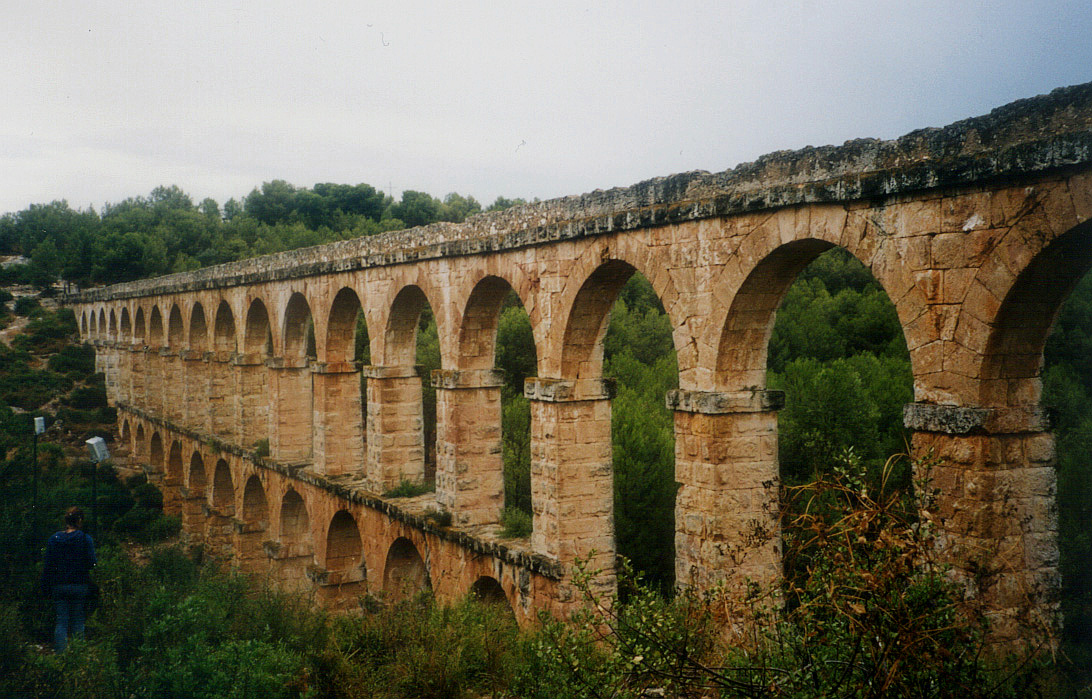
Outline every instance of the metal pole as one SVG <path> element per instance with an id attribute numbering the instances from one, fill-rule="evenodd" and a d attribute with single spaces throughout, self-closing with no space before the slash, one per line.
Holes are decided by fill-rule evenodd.
<path id="1" fill-rule="evenodd" d="M 92 492 L 91 515 L 91 529 L 94 533 L 98 537 L 96 512 L 97 502 L 97 472 L 98 462 L 92 462 Z"/>
<path id="2" fill-rule="evenodd" d="M 32 463 L 33 485 L 32 508 L 32 513 L 36 514 L 37 509 L 38 491 L 38 460 L 37 456 L 38 438 L 37 432 L 35 430 L 33 437 L 33 454 Z"/>

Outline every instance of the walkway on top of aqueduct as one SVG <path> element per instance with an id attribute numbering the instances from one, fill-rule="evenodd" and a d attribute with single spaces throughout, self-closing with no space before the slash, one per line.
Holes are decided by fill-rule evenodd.
<path id="1" fill-rule="evenodd" d="M 974 583 L 996 612 L 995 633 L 1013 636 L 1023 612 L 1055 613 L 1058 585 L 1053 437 L 1038 400 L 1042 350 L 1056 310 L 1092 264 L 1092 83 L 1017 102 L 944 128 L 919 130 L 894 141 L 865 140 L 773 154 L 722 173 L 693 172 L 400 232 L 340 242 L 85 292 L 71 299 L 84 339 L 96 344 L 124 441 L 164 480 L 169 507 L 183 513 L 186 530 L 224 548 L 240 565 L 331 596 L 429 586 L 447 598 L 475 589 L 508 601 L 522 620 L 540 606 L 564 611 L 571 597 L 566 572 L 575 558 L 591 555 L 609 586 L 613 564 L 610 385 L 602 379 L 602 341 L 615 295 L 634 270 L 649 278 L 672 323 L 681 387 L 666 397 L 676 417 L 676 581 L 690 587 L 779 576 L 777 414 L 783 396 L 766 390 L 766 350 L 776 311 L 794 277 L 821 252 L 840 245 L 864 263 L 893 300 L 910 352 L 916 401 L 904 411 L 915 453 L 941 457 L 931 476 L 940 494 L 933 517 L 950 560 L 960 569 L 979 571 Z M 501 504 L 500 391 L 493 353 L 499 309 L 512 289 L 530 316 L 539 365 L 524 390 L 531 403 L 533 535 L 528 543 L 495 539 Z M 420 377 L 413 366 L 417 320 L 426 302 L 436 315 L 443 369 L 430 378 L 438 390 L 436 492 L 409 502 L 375 494 L 424 474 Z M 371 366 L 353 364 L 353 330 L 360 311 L 370 331 Z M 422 500 L 452 515 L 450 528 L 422 516 Z M 315 339 L 312 358 L 305 339 L 311 326 Z M 268 439 L 268 457 L 254 450 Z"/>

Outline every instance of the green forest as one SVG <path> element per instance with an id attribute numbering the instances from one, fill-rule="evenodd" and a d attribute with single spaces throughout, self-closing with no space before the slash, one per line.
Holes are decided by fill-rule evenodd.
<path id="1" fill-rule="evenodd" d="M 265 589 L 174 543 L 179 523 L 161 512 L 162 496 L 141 477 L 122 482 L 108 464 L 95 468 L 74 449 L 92 434 L 111 438 L 115 422 L 90 350 L 77 346 L 72 313 L 43 307 L 55 279 L 84 286 L 118 282 L 442 220 L 457 221 L 483 209 L 472 197 L 405 192 L 399 202 L 367 185 L 318 184 L 308 190 L 274 180 L 237 202 L 194 201 L 175 186 L 95 211 L 75 211 L 60 201 L 0 217 L 0 255 L 24 255 L 29 263 L 4 269 L 0 283 L 44 289 L 42 299 L 0 291 L 0 328 L 26 316 L 28 324 L 9 346 L 0 342 L 0 525 L 12 545 L 5 550 L 0 615 L 0 693 L 29 696 L 634 697 L 647 696 L 1092 696 L 1092 463 L 1092 275 L 1082 281 L 1062 309 L 1046 349 L 1043 400 L 1053 411 L 1058 450 L 1058 494 L 1064 622 L 1062 654 L 1028 663 L 991 663 L 959 593 L 941 574 L 905 564 L 927 555 L 913 501 L 909 458 L 890 458 L 906 451 L 901 407 L 913 399 L 909 358 L 893 305 L 865 267 L 839 248 L 821 255 L 801 273 L 781 304 L 768 350 L 769 387 L 786 391 L 788 401 L 779 416 L 779 452 L 784 490 L 786 583 L 777 605 L 758 595 L 737 635 L 724 633 L 724 601 L 674 593 L 674 422 L 663 395 L 679 383 L 668 318 L 647 280 L 635 273 L 614 303 L 605 344 L 605 373 L 617 382 L 612 426 L 617 549 L 629 562 L 606 620 L 591 614 L 519 631 L 503 613 L 471 600 L 447 607 L 425 597 L 395 606 L 362 599 L 360 615 L 330 617 L 302 600 Z M 66 504 L 91 502 L 93 486 L 100 516 L 92 531 L 104 551 L 98 573 L 104 602 L 89 622 L 89 639 L 61 657 L 34 650 L 48 639 L 51 614 L 34 589 L 43 544 Z M 522 393 L 523 379 L 537 372 L 529 319 L 514 293 L 501 309 L 495 362 L 505 373 L 502 428 L 505 469 L 505 528 L 509 535 L 526 535 L 530 529 L 529 405 Z M 417 362 L 429 370 L 441 367 L 435 324 L 427 308 L 419 324 Z M 30 419 L 42 415 L 52 427 L 32 458 Z M 862 553 L 875 533 L 863 520 L 883 522 L 884 555 Z M 425 388 L 426 433 L 435 435 L 435 396 Z M 859 610 L 844 603 L 844 590 L 863 588 L 868 602 Z M 367 361 L 367 328 L 358 325 L 357 359 Z M 825 503 L 820 514 L 795 504 L 806 500 Z M 520 202 L 501 198 L 489 210 Z"/>

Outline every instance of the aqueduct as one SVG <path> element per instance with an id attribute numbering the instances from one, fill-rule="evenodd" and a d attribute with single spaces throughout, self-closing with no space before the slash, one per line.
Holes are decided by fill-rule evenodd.
<path id="1" fill-rule="evenodd" d="M 1092 83 L 1009 104 L 985 116 L 887 141 L 864 140 L 771 155 L 719 174 L 696 172 L 474 216 L 461 224 L 437 224 L 83 292 L 70 300 L 119 411 L 119 430 L 139 460 L 162 477 L 168 509 L 181 514 L 186 530 L 248 569 L 331 598 L 427 587 L 448 598 L 476 589 L 504 595 L 522 620 L 540 607 L 563 611 L 572 598 L 567 573 L 576 557 L 590 557 L 609 586 L 613 561 L 610 383 L 603 379 L 603 340 L 611 304 L 628 277 L 638 270 L 650 281 L 671 320 L 681 388 L 665 397 L 676 418 L 676 584 L 704 588 L 716 582 L 770 581 L 779 576 L 777 414 L 784 397 L 766 388 L 766 350 L 779 301 L 797 274 L 821 252 L 840 245 L 867 266 L 895 304 L 910 352 L 915 402 L 904 410 L 914 452 L 939 457 L 931 477 L 939 498 L 932 516 L 949 557 L 994 605 L 1000 635 L 1020 609 L 1054 610 L 1059 585 L 1053 437 L 1039 398 L 1043 346 L 1059 305 L 1092 264 Z M 500 303 L 514 290 L 530 317 L 539 362 L 524 391 L 531 402 L 533 536 L 527 542 L 497 539 L 502 498 L 500 377 L 493 364 Z M 426 302 L 435 311 L 443 369 L 426 378 L 437 388 L 436 493 L 401 501 L 379 495 L 401 481 L 423 478 L 422 379 L 413 365 L 419 315 Z M 370 329 L 370 365 L 353 363 L 352 342 L 358 312 Z M 426 505 L 451 514 L 450 527 L 424 514 Z"/>

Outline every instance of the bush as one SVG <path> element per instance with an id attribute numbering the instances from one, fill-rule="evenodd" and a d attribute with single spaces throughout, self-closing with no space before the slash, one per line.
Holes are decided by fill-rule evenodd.
<path id="1" fill-rule="evenodd" d="M 25 296 L 21 296 L 17 298 L 16 297 L 13 309 L 15 314 L 22 316 L 28 316 L 36 309 L 40 308 L 40 305 L 35 297 Z"/>
<path id="2" fill-rule="evenodd" d="M 529 537 L 533 529 L 533 522 L 532 517 L 520 509 L 508 507 L 503 510 L 501 517 L 501 529 L 500 536 L 507 538 L 525 538 Z"/>
<path id="3" fill-rule="evenodd" d="M 384 497 L 392 498 L 407 497 L 415 497 L 429 492 L 433 492 L 435 488 L 434 484 L 414 482 L 407 480 L 402 480 L 396 487 L 383 493 Z"/>

